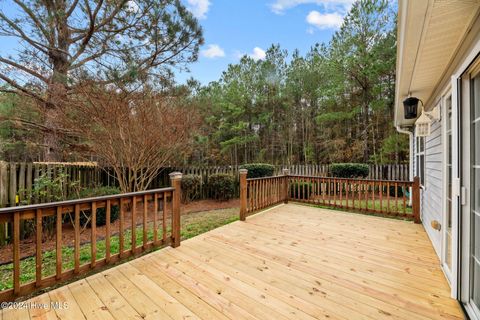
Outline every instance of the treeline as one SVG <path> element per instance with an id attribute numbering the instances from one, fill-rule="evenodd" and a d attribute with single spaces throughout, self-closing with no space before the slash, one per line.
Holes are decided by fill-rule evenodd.
<path id="1" fill-rule="evenodd" d="M 160 157 L 165 165 L 233 165 L 256 162 L 266 162 L 274 164 L 309 164 L 343 162 L 359 162 L 377 164 L 405 162 L 408 156 L 408 136 L 398 134 L 393 126 L 396 50 L 396 9 L 390 0 L 359 0 L 353 4 L 341 27 L 327 44 L 315 44 L 305 56 L 296 51 L 289 53 L 279 45 L 273 45 L 267 50 L 265 59 L 257 60 L 245 55 L 237 64 L 230 64 L 218 80 L 204 86 L 192 79 L 184 85 L 176 85 L 169 82 L 152 82 L 151 78 L 116 79 L 114 86 L 101 88 L 102 79 L 95 79 L 88 90 L 81 87 L 82 81 L 77 80 L 75 88 L 69 88 L 68 98 L 55 108 L 55 117 L 49 116 L 52 111 L 45 102 L 39 102 L 31 96 L 12 91 L 8 85 L 0 96 L 0 159 L 10 161 L 44 161 L 53 157 L 59 161 L 97 160 L 103 164 L 144 168 L 153 165 Z M 195 33 L 191 36 L 199 38 L 190 59 L 179 59 L 174 65 L 195 59 L 202 36 Z M 171 144 L 184 132 L 181 148 L 174 149 Z M 146 159 L 140 155 L 153 150 L 162 154 Z M 131 88 L 141 88 L 132 93 Z M 53 100 L 57 95 L 48 95 Z M 159 119 L 156 123 L 153 114 Z"/>
<path id="2" fill-rule="evenodd" d="M 279 45 L 273 45 L 268 49 L 265 59 L 257 61 L 245 55 L 239 63 L 230 65 L 219 80 L 194 90 L 198 106 L 204 118 L 204 124 L 190 161 L 212 164 L 222 162 L 235 164 L 261 161 L 272 163 L 320 163 L 345 162 L 400 163 L 407 159 L 408 140 L 393 129 L 393 113 L 395 88 L 396 36 L 396 9 L 387 1 L 372 1 L 356 1 L 339 29 L 328 44 L 316 44 L 304 57 L 297 51 L 290 54 Z"/>

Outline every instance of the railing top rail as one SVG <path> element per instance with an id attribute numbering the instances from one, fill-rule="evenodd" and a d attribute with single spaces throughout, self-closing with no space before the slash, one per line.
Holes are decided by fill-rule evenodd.
<path id="1" fill-rule="evenodd" d="M 275 176 L 262 177 L 254 178 L 248 178 L 247 181 L 264 180 L 266 180 L 278 178 L 287 177 L 286 175 L 279 175 Z"/>
<path id="2" fill-rule="evenodd" d="M 312 178 L 330 180 L 342 180 L 349 181 L 370 182 L 379 182 L 386 183 L 409 184 L 413 184 L 413 181 L 392 180 L 388 180 L 370 179 L 347 178 L 331 177 L 316 176 L 300 175 L 294 175 L 290 174 L 289 177 L 308 178 Z"/>
<path id="3" fill-rule="evenodd" d="M 176 189 L 172 187 L 168 187 L 164 188 L 156 189 L 134 192 L 103 196 L 86 198 L 53 202 L 38 204 L 20 206 L 4 208 L 0 208 L 0 215 L 3 214 L 16 212 L 21 211 L 27 211 L 32 210 L 49 208 L 63 206 L 69 206 L 73 205 L 86 203 L 91 202 L 96 202 L 117 199 L 125 198 L 135 196 L 140 196 L 147 195 L 155 193 L 160 193 L 173 191 Z"/>

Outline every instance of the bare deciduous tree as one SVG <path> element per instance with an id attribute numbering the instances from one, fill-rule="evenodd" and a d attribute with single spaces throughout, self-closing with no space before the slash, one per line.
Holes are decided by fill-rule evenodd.
<path id="1" fill-rule="evenodd" d="M 27 95 L 41 102 L 45 110 L 43 119 L 45 151 L 45 160 L 59 160 L 61 149 L 55 109 L 63 108 L 69 95 L 81 79 L 91 79 L 103 84 L 122 81 L 144 81 L 149 78 L 166 80 L 171 76 L 171 67 L 180 66 L 197 59 L 199 47 L 203 42 L 202 31 L 197 21 L 178 0 L 79 0 L 51 0 L 47 1 L 25 0 L 6 0 L 9 10 L 0 10 L 0 37 L 7 37 L 16 40 L 15 50 L 0 55 L 0 90 Z"/>
<path id="2" fill-rule="evenodd" d="M 112 167 L 123 192 L 127 192 L 145 190 L 163 167 L 189 150 L 191 140 L 199 124 L 199 118 L 193 107 L 173 97 L 159 94 L 146 89 L 141 92 L 130 93 L 118 90 L 106 90 L 96 86 L 86 86 L 81 88 L 77 98 L 72 98 L 68 108 L 61 116 L 63 124 L 78 135 L 80 139 L 87 142 L 89 150 L 98 156 L 105 166 Z"/>

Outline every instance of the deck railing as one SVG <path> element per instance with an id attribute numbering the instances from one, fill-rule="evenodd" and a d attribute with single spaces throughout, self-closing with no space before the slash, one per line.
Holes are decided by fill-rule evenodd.
<path id="1" fill-rule="evenodd" d="M 11 301 L 20 296 L 26 295 L 39 289 L 51 286 L 77 276 L 141 253 L 150 249 L 169 244 L 174 247 L 180 246 L 180 213 L 181 173 L 171 173 L 171 187 L 152 190 L 68 201 L 57 202 L 0 209 L 0 222 L 13 224 L 12 259 L 2 264 L 12 263 L 13 279 L 13 288 L 0 291 L 0 301 Z M 33 256 L 21 253 L 28 250 L 29 243 L 21 240 L 21 227 L 29 223 L 33 232 L 30 243 L 34 246 L 33 255 L 35 259 L 34 280 L 23 283 L 27 269 L 24 262 Z M 101 214 L 99 210 L 104 210 L 105 223 L 100 236 L 97 232 L 97 214 Z M 65 245 L 63 233 L 64 228 L 74 232 L 73 240 Z M 54 239 L 54 248 L 44 248 L 45 238 Z M 111 216 L 118 211 L 118 221 L 114 230 Z M 46 225 L 51 226 L 53 237 L 46 237 Z M 73 267 L 70 258 L 64 261 L 65 255 L 73 251 Z M 53 275 L 45 275 L 47 269 L 51 269 L 52 262 L 54 266 Z M 49 260 L 47 265 L 43 260 L 54 254 L 53 262 Z M 97 248 L 100 243 L 102 248 L 101 258 Z M 90 237 L 85 241 L 88 232 Z M 71 268 L 66 268 L 67 263 Z"/>
<path id="2" fill-rule="evenodd" d="M 240 219 L 245 220 L 246 215 L 276 204 L 283 202 L 293 201 L 340 209 L 370 213 L 385 216 L 392 216 L 410 219 L 420 224 L 420 188 L 418 176 L 412 181 L 401 181 L 358 179 L 289 175 L 288 170 L 284 171 L 284 175 L 280 176 L 251 179 L 247 179 L 247 170 L 240 172 L 241 192 L 241 202 Z"/>

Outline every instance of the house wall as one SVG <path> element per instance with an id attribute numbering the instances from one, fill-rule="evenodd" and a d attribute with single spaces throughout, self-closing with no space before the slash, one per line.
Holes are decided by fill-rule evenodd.
<path id="1" fill-rule="evenodd" d="M 443 202 L 443 184 L 442 180 L 443 176 L 443 156 L 442 133 L 442 124 L 440 120 L 432 124 L 431 135 L 426 138 L 425 153 L 425 186 L 421 193 L 421 206 L 422 220 L 424 227 L 430 238 L 437 255 L 440 257 L 442 248 L 442 232 L 432 228 L 431 222 L 435 220 L 442 224 Z M 413 160 L 415 175 L 419 174 L 417 173 L 416 155 Z M 417 151 L 416 146 L 417 140 L 415 137 L 414 142 L 414 150 Z"/>

